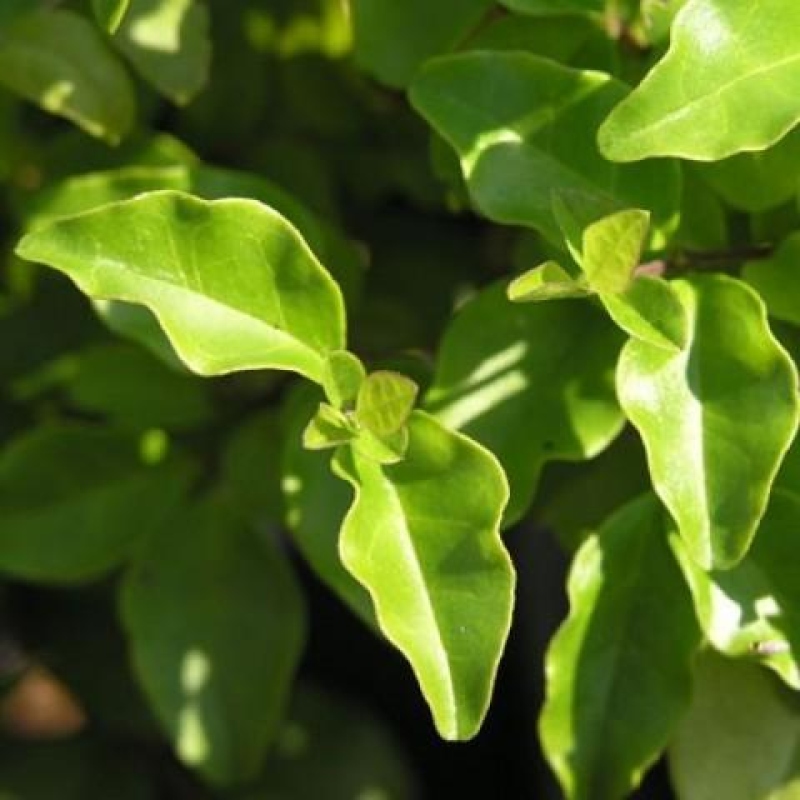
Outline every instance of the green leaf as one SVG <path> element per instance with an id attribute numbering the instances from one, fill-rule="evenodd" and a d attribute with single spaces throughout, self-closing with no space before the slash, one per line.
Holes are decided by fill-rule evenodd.
<path id="1" fill-rule="evenodd" d="M 203 0 L 129 0 L 126 12 L 122 18 L 113 40 L 118 49 L 125 55 L 139 73 L 159 91 L 178 104 L 185 104 L 204 87 L 207 81 L 211 57 L 211 47 L 209 37 L 209 14 Z"/>
<path id="2" fill-rule="evenodd" d="M 770 487 L 782 459 L 795 434 L 798 415 L 797 380 L 795 366 L 770 332 L 762 302 L 745 284 L 720 274 L 672 282 L 690 319 L 690 338 L 685 350 L 675 352 L 633 338 L 622 351 L 617 374 L 618 393 L 623 409 L 643 437 L 654 487 L 676 521 L 692 558 L 705 568 L 731 568 L 745 555 L 766 505 Z"/>
<path id="3" fill-rule="evenodd" d="M 210 500 L 177 514 L 142 550 L 126 576 L 121 591 L 121 608 L 137 676 L 179 757 L 215 784 L 231 784 L 256 777 L 265 753 L 279 732 L 290 688 L 305 636 L 305 616 L 302 598 L 282 551 L 273 542 L 258 538 L 227 505 L 217 500 Z"/>
<path id="4" fill-rule="evenodd" d="M 800 6 L 793 0 L 763 0 L 756 9 L 749 0 L 689 0 L 673 20 L 670 49 L 626 100 L 621 101 L 600 129 L 598 141 L 602 152 L 611 160 L 626 162 L 658 156 L 675 156 L 705 161 L 721 159 L 739 152 L 764 149 L 779 140 L 800 120 L 800 102 L 796 90 L 800 80 L 800 44 L 794 33 L 800 26 Z"/>
<path id="5" fill-rule="evenodd" d="M 797 266 L 800 261 L 800 231 L 785 239 L 774 254 L 769 258 L 749 262 L 744 265 L 742 275 L 745 281 L 757 291 L 766 304 L 769 313 L 772 317 L 800 326 L 800 273 Z"/>
<path id="6" fill-rule="evenodd" d="M 701 640 L 683 578 L 667 547 L 664 526 L 664 513 L 656 498 L 649 494 L 624 506 L 584 543 L 574 560 L 569 580 L 570 614 L 552 641 L 546 658 L 547 696 L 540 721 L 540 732 L 545 752 L 569 800 L 614 800 L 627 796 L 638 785 L 645 771 L 659 756 L 690 699 L 691 659 Z"/>
<path id="7" fill-rule="evenodd" d="M 592 12 L 601 13 L 604 9 L 604 0 L 501 0 L 501 4 L 514 11 L 522 13 L 535 15 L 544 14 L 561 14 L 567 12 L 575 12 L 588 13 Z"/>
<path id="8" fill-rule="evenodd" d="M 286 525 L 300 553 L 318 577 L 358 616 L 371 628 L 377 628 L 371 599 L 366 591 L 345 569 L 339 554 L 339 532 L 351 501 L 351 492 L 347 484 L 332 474 L 330 454 L 304 449 L 301 445 L 301 435 L 309 415 L 314 410 L 316 393 L 305 391 L 310 387 L 304 386 L 301 391 L 292 396 L 287 413 L 286 434 L 281 462 L 282 472 L 281 486 L 286 507 Z"/>
<path id="9" fill-rule="evenodd" d="M 409 765 L 387 726 L 368 709 L 327 691 L 306 685 L 299 685 L 284 727 L 267 761 L 257 788 L 247 789 L 237 800 L 277 800 L 284 797 L 293 800 L 343 800 L 351 798 L 382 800 L 410 800 L 419 796 Z"/>
<path id="10" fill-rule="evenodd" d="M 330 352 L 327 362 L 327 374 L 323 385 L 326 395 L 332 404 L 338 408 L 354 404 L 366 377 L 366 371 L 362 362 L 353 354 L 345 350 Z"/>
<path id="11" fill-rule="evenodd" d="M 151 193 L 56 222 L 46 228 L 26 235 L 16 251 L 24 259 L 46 263 L 67 274 L 87 295 L 142 304 L 157 316 L 180 357 L 197 373 L 209 375 L 258 368 L 291 369 L 319 383 L 323 380 L 326 354 L 344 346 L 344 316 L 340 291 L 297 233 L 279 214 L 254 201 L 236 199 L 207 202 L 173 191 Z"/>
<path id="12" fill-rule="evenodd" d="M 5 29 L 0 40 L 0 83 L 49 111 L 71 120 L 88 133 L 117 144 L 129 131 L 134 121 L 135 99 L 130 81 L 124 70 L 108 49 L 96 28 L 87 20 L 73 12 L 56 10 L 35 12 L 22 16 Z"/>
<path id="13" fill-rule="evenodd" d="M 756 800 L 795 800 L 800 776 L 800 716 L 795 698 L 786 691 L 765 671 L 755 665 L 724 659 L 709 653 L 698 661 L 695 672 L 693 700 L 688 713 L 679 727 L 668 754 L 672 781 L 681 800 Z"/>
<path id="14" fill-rule="evenodd" d="M 114 33 L 119 27 L 123 19 L 131 4 L 131 0 L 92 0 L 92 7 L 95 17 L 100 25 L 104 27 L 109 33 Z"/>
<path id="15" fill-rule="evenodd" d="M 598 454 L 615 438 L 624 423 L 613 388 L 613 373 L 622 338 L 600 311 L 588 305 L 572 303 L 509 304 L 501 284 L 481 292 L 454 318 L 441 342 L 434 381 L 425 399 L 425 407 L 449 427 L 456 428 L 485 445 L 498 457 L 510 481 L 511 497 L 504 521 L 506 525 L 520 518 L 530 505 L 542 467 L 549 460 L 582 460 Z"/>
<path id="16" fill-rule="evenodd" d="M 800 191 L 800 129 L 795 129 L 771 147 L 763 151 L 742 153 L 717 162 L 696 164 L 695 170 L 732 207 L 749 213 L 761 213 L 787 202 Z"/>
<path id="17" fill-rule="evenodd" d="M 502 470 L 491 454 L 466 437 L 450 431 L 427 414 L 415 410 L 409 419 L 410 443 L 403 462 L 385 467 L 350 450 L 340 449 L 334 462 L 337 472 L 354 486 L 355 498 L 342 527 L 340 550 L 343 562 L 352 575 L 371 593 L 381 630 L 410 662 L 442 738 L 453 740 L 469 739 L 477 733 L 488 707 L 495 675 L 510 626 L 515 580 L 512 563 L 500 539 L 498 525 L 509 492 Z"/>
<path id="18" fill-rule="evenodd" d="M 359 424 L 380 438 L 390 437 L 404 427 L 412 411 L 419 387 L 412 380 L 397 372 L 382 370 L 370 373 L 360 386 L 356 402 L 355 414 Z"/>
<path id="19" fill-rule="evenodd" d="M 510 283 L 507 290 L 508 298 L 513 302 L 539 302 L 554 299 L 577 298 L 589 296 L 591 291 L 583 280 L 574 278 L 568 273 L 555 261 L 548 261 L 519 276 Z"/>
<path id="20" fill-rule="evenodd" d="M 643 274 L 635 277 L 626 290 L 618 294 L 600 294 L 601 301 L 615 323 L 630 336 L 658 347 L 670 349 L 681 349 L 686 346 L 690 335 L 689 326 L 689 319 L 680 297 L 669 281 L 653 276 Z"/>
<path id="21" fill-rule="evenodd" d="M 650 216 L 648 212 L 638 209 L 628 209 L 611 215 L 589 225 L 583 233 L 583 242 L 581 266 L 586 275 L 590 286 L 599 293 L 620 294 L 629 287 L 646 241 Z"/>
<path id="22" fill-rule="evenodd" d="M 71 583 L 96 578 L 126 560 L 139 540 L 162 522 L 180 500 L 187 487 L 188 472 L 184 465 L 171 462 L 146 464 L 135 439 L 89 427 L 72 425 L 37 429 L 13 441 L 0 455 L 0 570 L 21 579 L 50 583 Z"/>
<path id="23" fill-rule="evenodd" d="M 407 85 L 420 65 L 429 57 L 451 50 L 479 21 L 492 5 L 491 0 L 438 0 L 434 5 L 422 0 L 407 0 L 399 3 L 394 0 L 352 0 L 350 4 L 354 30 L 356 62 L 383 82 L 396 87 L 403 87 Z"/>
<path id="24" fill-rule="evenodd" d="M 343 412 L 325 403 L 320 403 L 317 412 L 311 420 L 303 433 L 303 445 L 306 449 L 315 450 L 327 449 L 345 444 L 353 439 L 358 433 L 355 423 Z"/>
<path id="25" fill-rule="evenodd" d="M 775 489 L 751 549 L 742 561 L 731 570 L 705 572 L 690 559 L 680 539 L 674 536 L 672 544 L 692 591 L 699 621 L 707 638 L 716 649 L 729 656 L 757 659 L 776 671 L 792 688 L 800 689 L 800 573 L 794 553 L 797 545 L 796 531 L 800 525 L 800 496 L 782 489 Z"/>
<path id="26" fill-rule="evenodd" d="M 675 164 L 663 161 L 623 167 L 610 163 L 598 153 L 595 137 L 600 122 L 628 91 L 622 83 L 601 73 L 575 70 L 525 52 L 471 52 L 431 60 L 422 68 L 411 87 L 411 103 L 458 152 L 475 209 L 496 222 L 532 226 L 560 245 L 563 240 L 550 203 L 554 192 L 579 192 L 614 209 L 641 208 L 651 211 L 655 230 L 661 243 L 676 224 L 680 177 Z"/>

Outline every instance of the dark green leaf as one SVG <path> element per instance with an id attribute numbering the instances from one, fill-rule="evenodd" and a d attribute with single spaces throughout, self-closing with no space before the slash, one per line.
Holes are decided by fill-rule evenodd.
<path id="1" fill-rule="evenodd" d="M 371 594 L 380 628 L 411 664 L 442 738 L 464 740 L 476 735 L 489 704 L 496 671 L 510 626 L 515 579 L 512 564 L 497 531 L 509 491 L 502 470 L 490 453 L 466 437 L 447 430 L 431 416 L 415 410 L 409 420 L 410 442 L 404 461 L 386 467 L 345 448 L 339 450 L 335 462 L 337 472 L 352 484 L 356 495 L 342 527 L 340 550 L 344 565 Z"/>
<path id="2" fill-rule="evenodd" d="M 743 278 L 751 286 L 756 289 L 764 301 L 771 316 L 800 326 L 800 271 L 797 266 L 800 261 L 800 232 L 791 235 L 783 241 L 778 249 L 771 257 L 749 262 L 743 267 Z"/>
<path id="3" fill-rule="evenodd" d="M 131 0 L 92 0 L 92 8 L 98 23 L 102 26 L 110 33 L 114 33 L 118 28 L 124 16 L 131 4 Z"/>
<path id="4" fill-rule="evenodd" d="M 278 735 L 305 634 L 305 618 L 302 597 L 283 554 L 275 543 L 256 536 L 229 507 L 217 500 L 210 500 L 175 515 L 141 551 L 122 585 L 121 606 L 138 678 L 180 758 L 216 784 L 231 784 L 255 777 L 267 750 Z"/>
<path id="5" fill-rule="evenodd" d="M 649 494 L 624 506 L 584 543 L 575 558 L 569 581 L 570 614 L 551 644 L 546 659 L 547 697 L 539 724 L 545 752 L 569 800 L 615 800 L 629 795 L 669 741 L 673 728 L 690 702 L 691 660 L 700 638 L 686 586 L 665 542 L 664 513 L 656 498 Z"/>
<path id="6" fill-rule="evenodd" d="M 510 304 L 500 284 L 479 293 L 454 319 L 441 342 L 434 382 L 425 399 L 425 407 L 450 427 L 457 428 L 485 445 L 497 456 L 506 471 L 512 489 L 504 524 L 520 519 L 531 502 L 542 466 L 549 460 L 583 460 L 601 452 L 621 430 L 623 420 L 613 389 L 613 373 L 622 337 L 597 309 L 577 303 Z"/>

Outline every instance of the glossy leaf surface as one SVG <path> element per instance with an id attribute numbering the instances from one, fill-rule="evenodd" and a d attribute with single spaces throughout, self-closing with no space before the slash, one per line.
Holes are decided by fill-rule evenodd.
<path id="1" fill-rule="evenodd" d="M 511 498 L 505 519 L 506 525 L 520 518 L 531 502 L 542 466 L 550 459 L 581 460 L 597 454 L 610 443 L 622 427 L 623 420 L 613 389 L 613 373 L 622 337 L 599 311 L 584 303 L 560 302 L 518 305 L 509 303 L 500 284 L 481 292 L 454 318 L 441 342 L 434 381 L 425 399 L 424 406 L 450 427 L 459 429 L 486 446 L 498 457 L 510 481 Z"/>
<path id="2" fill-rule="evenodd" d="M 598 153 L 595 135 L 602 118 L 627 94 L 624 85 L 602 73 L 570 69 L 552 61 L 522 52 L 471 52 L 428 61 L 411 86 L 411 103 L 457 151 L 475 208 L 493 221 L 532 226 L 560 244 L 560 232 L 550 204 L 554 192 L 578 192 L 618 208 L 642 208 L 652 212 L 655 228 L 662 232 L 673 224 L 680 182 L 674 165 L 661 161 L 624 168 L 609 162 Z"/>
<path id="3" fill-rule="evenodd" d="M 747 0 L 689 0 L 673 21 L 670 50 L 626 100 L 616 107 L 600 130 L 599 144 L 606 157 L 616 161 L 630 161 L 657 156 L 676 156 L 698 160 L 718 160 L 742 151 L 760 150 L 781 139 L 800 119 L 800 102 L 796 93 L 800 82 L 800 43 L 794 32 L 800 27 L 800 6 L 792 0 L 766 0 L 755 5 Z"/>
<path id="4" fill-rule="evenodd" d="M 382 81 L 392 86 L 403 87 L 409 83 L 417 69 L 427 58 L 450 50 L 478 23 L 482 16 L 491 6 L 490 0 L 438 0 L 434 5 L 422 0 L 409 0 L 400 4 L 393 0 L 351 0 L 355 42 L 355 57 L 362 66 Z"/>
<path id="5" fill-rule="evenodd" d="M 383 466 L 353 451 L 341 449 L 335 460 L 336 471 L 354 487 L 355 498 L 342 526 L 340 552 L 346 568 L 370 593 L 381 630 L 410 662 L 442 737 L 452 740 L 469 739 L 477 733 L 488 707 L 495 676 L 510 625 L 515 581 L 513 566 L 499 536 L 499 521 L 509 493 L 501 468 L 491 454 L 464 436 L 451 432 L 429 415 L 416 411 L 409 418 L 410 443 L 405 459 L 396 465 Z"/>
<path id="6" fill-rule="evenodd" d="M 91 22 L 72 12 L 58 10 L 37 12 L 23 15 L 4 31 L 0 47 L 0 83 L 51 112 L 66 117 L 92 135 L 116 144 L 127 134 L 134 121 L 135 100 L 128 76 L 103 41 L 97 29 Z"/>
<path id="7" fill-rule="evenodd" d="M 693 702 L 670 748 L 669 761 L 673 783 L 681 800 L 716 800 L 723 797 L 727 800 L 794 800 L 800 783 L 800 713 L 795 698 L 783 689 L 769 673 L 755 665 L 707 654 L 697 664 L 694 682 Z"/>
<path id="8" fill-rule="evenodd" d="M 800 671 L 798 667 L 800 652 L 800 573 L 794 553 L 797 547 L 800 527 L 800 496 L 780 489 L 773 491 L 767 511 L 759 527 L 758 534 L 750 550 L 743 560 L 732 570 L 706 572 L 697 567 L 685 552 L 680 539 L 672 541 L 692 591 L 698 618 L 706 636 L 714 647 L 721 652 L 734 657 L 746 656 L 764 663 L 773 669 L 793 688 L 800 688 Z"/>
<path id="9" fill-rule="evenodd" d="M 17 251 L 24 258 L 48 264 L 67 274 L 89 296 L 115 299 L 145 305 L 156 315 L 179 355 L 196 372 L 209 375 L 258 368 L 290 369 L 321 383 L 326 353 L 344 345 L 343 306 L 338 288 L 297 233 L 279 214 L 256 202 L 244 200 L 202 201 L 179 192 L 156 192 L 59 221 L 24 238 Z"/>
<path id="10" fill-rule="evenodd" d="M 664 512 L 656 498 L 648 494 L 624 506 L 581 546 L 572 567 L 569 580 L 570 614 L 551 643 L 546 659 L 547 697 L 540 721 L 540 732 L 546 754 L 569 800 L 615 800 L 626 796 L 638 785 L 645 770 L 657 759 L 690 700 L 691 659 L 700 639 L 692 608 L 680 570 L 669 552 L 664 531 Z"/>
<path id="11" fill-rule="evenodd" d="M 143 549 L 124 580 L 121 597 L 122 616 L 129 637 L 136 674 L 180 758 L 216 784 L 230 784 L 253 778 L 279 729 L 306 632 L 303 600 L 284 556 L 275 543 L 257 537 L 224 503 L 211 500 L 178 514 Z"/>
<path id="12" fill-rule="evenodd" d="M 693 560 L 704 567 L 729 568 L 737 563 L 748 549 L 767 502 L 770 486 L 796 430 L 798 410 L 796 367 L 771 334 L 766 322 L 765 310 L 755 294 L 739 281 L 723 276 L 701 276 L 673 282 L 689 317 L 691 334 L 686 349 L 677 352 L 659 348 L 640 340 L 631 340 L 622 351 L 617 374 L 618 393 L 625 413 L 638 429 L 644 441 L 654 487 L 676 521 Z"/>
<path id="13" fill-rule="evenodd" d="M 211 56 L 208 12 L 203 0 L 131 0 L 114 37 L 115 44 L 141 74 L 158 90 L 177 103 L 185 104 L 206 84 Z"/>
<path id="14" fill-rule="evenodd" d="M 37 430 L 13 442 L 0 456 L 0 570 L 19 578 L 44 582 L 69 583 L 95 578 L 121 563 L 131 555 L 133 547 L 169 514 L 187 489 L 188 475 L 185 466 L 167 463 L 148 466 L 141 457 L 135 439 L 88 427 L 74 425 Z"/>

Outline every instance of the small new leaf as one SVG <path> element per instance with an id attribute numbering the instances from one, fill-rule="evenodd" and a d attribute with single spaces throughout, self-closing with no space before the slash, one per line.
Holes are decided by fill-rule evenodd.
<path id="1" fill-rule="evenodd" d="M 579 298 L 589 296 L 592 292 L 588 287 L 585 280 L 572 278 L 556 261 L 548 261 L 517 277 L 509 285 L 507 291 L 509 299 L 513 302 L 539 302 L 554 299 Z"/>
<path id="2" fill-rule="evenodd" d="M 351 419 L 343 412 L 326 403 L 320 403 L 318 410 L 304 431 L 302 439 L 304 448 L 311 450 L 319 450 L 332 448 L 350 442 L 357 434 L 357 428 Z"/>
<path id="3" fill-rule="evenodd" d="M 384 370 L 371 373 L 362 383 L 357 396 L 355 413 L 358 424 L 380 438 L 390 437 L 398 432 L 405 424 L 413 408 L 418 391 L 418 387 L 414 381 L 397 372 Z"/>
<path id="4" fill-rule="evenodd" d="M 326 371 L 323 380 L 323 388 L 328 399 L 336 408 L 342 408 L 354 404 L 366 376 L 366 371 L 362 362 L 353 354 L 345 350 L 338 350 L 330 353 L 327 358 Z"/>

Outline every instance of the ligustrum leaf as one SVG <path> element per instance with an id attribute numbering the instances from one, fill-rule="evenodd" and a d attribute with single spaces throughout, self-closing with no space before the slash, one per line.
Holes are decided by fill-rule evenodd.
<path id="1" fill-rule="evenodd" d="M 355 498 L 342 527 L 340 549 L 343 562 L 352 575 L 370 592 L 382 632 L 408 658 L 432 712 L 437 729 L 445 739 L 468 739 L 477 733 L 488 707 L 496 671 L 510 626 L 515 580 L 513 566 L 499 536 L 498 525 L 509 492 L 502 470 L 490 453 L 466 437 L 450 431 L 426 413 L 414 411 L 409 420 L 410 443 L 403 462 L 385 467 L 350 449 L 340 449 L 334 462 L 336 472 L 354 487 Z"/>
<path id="2" fill-rule="evenodd" d="M 563 14 L 569 12 L 602 12 L 604 8 L 603 0 L 501 0 L 501 4 L 512 10 L 522 13 L 536 15 L 543 14 Z"/>
<path id="3" fill-rule="evenodd" d="M 318 450 L 332 448 L 348 442 L 357 435 L 357 427 L 348 417 L 345 413 L 325 403 L 320 403 L 316 413 L 307 426 L 302 437 L 304 447 L 311 450 Z"/>
<path id="4" fill-rule="evenodd" d="M 509 285 L 507 291 L 509 299 L 513 302 L 539 302 L 552 299 L 577 298 L 591 295 L 591 291 L 584 280 L 574 278 L 568 273 L 555 261 L 547 261 L 517 277 Z"/>
<path id="5" fill-rule="evenodd" d="M 118 28 L 124 16 L 131 4 L 131 0 L 92 0 L 92 7 L 96 20 L 110 33 L 114 33 Z"/>
<path id="6" fill-rule="evenodd" d="M 79 15 L 69 11 L 35 11 L 21 16 L 4 29 L 0 47 L 0 83 L 50 112 L 66 117 L 90 134 L 116 144 L 128 133 L 134 121 L 135 99 L 130 81 L 123 68 L 106 46 L 95 26 Z"/>
<path id="7" fill-rule="evenodd" d="M 594 136 L 602 119 L 628 92 L 622 83 L 602 73 L 572 69 L 526 52 L 469 52 L 433 59 L 425 64 L 411 85 L 411 103 L 457 151 L 475 209 L 496 222 L 534 227 L 560 246 L 560 231 L 551 206 L 551 195 L 560 192 L 578 192 L 610 208 L 645 208 L 652 211 L 654 226 L 661 241 L 674 228 L 679 197 L 679 175 L 675 164 L 660 160 L 624 168 L 613 164 L 599 154 Z"/>
<path id="8" fill-rule="evenodd" d="M 164 521 L 188 488 L 190 473 L 185 464 L 169 461 L 153 464 L 145 463 L 135 438 L 85 426 L 72 425 L 41 428 L 14 441 L 0 454 L 0 571 L 15 577 L 38 582 L 71 583 L 96 578 L 126 560 L 139 540 Z"/>
<path id="9" fill-rule="evenodd" d="M 623 506 L 596 533 L 588 538 L 577 554 L 569 578 L 570 613 L 553 640 L 546 658 L 547 696 L 540 721 L 540 730 L 545 752 L 569 800 L 615 800 L 628 796 L 666 745 L 677 721 L 690 702 L 691 658 L 701 638 L 682 576 L 666 544 L 664 512 L 656 498 L 649 493 Z"/>
<path id="10" fill-rule="evenodd" d="M 770 316 L 800 326 L 800 278 L 797 267 L 800 256 L 800 231 L 788 236 L 770 258 L 749 262 L 744 266 L 742 274 L 745 281 L 757 291 L 765 302 Z"/>
<path id="11" fill-rule="evenodd" d="M 327 369 L 323 385 L 327 397 L 335 407 L 340 408 L 354 404 L 366 376 L 365 368 L 362 362 L 353 354 L 345 350 L 331 352 L 328 356 L 327 363 Z"/>
<path id="12" fill-rule="evenodd" d="M 690 320 L 689 342 L 683 351 L 668 350 L 634 338 L 622 350 L 617 373 L 618 394 L 624 410 L 643 438 L 654 488 L 672 514 L 692 558 L 704 568 L 731 568 L 746 554 L 767 503 L 770 487 L 781 461 L 794 436 L 798 417 L 797 373 L 791 360 L 774 338 L 766 322 L 765 309 L 755 293 L 739 281 L 722 275 L 697 277 L 673 282 Z"/>
<path id="13" fill-rule="evenodd" d="M 729 656 L 754 658 L 774 669 L 792 688 L 800 689 L 800 669 L 798 663 L 800 652 L 800 568 L 794 555 L 798 540 L 797 532 L 800 528 L 800 496 L 781 489 L 775 489 L 751 549 L 738 565 L 731 570 L 706 572 L 698 567 L 688 555 L 680 537 L 673 536 L 671 542 L 691 588 L 699 621 L 707 638 L 716 649 Z"/>
<path id="14" fill-rule="evenodd" d="M 631 161 L 658 156 L 676 156 L 704 161 L 718 160 L 742 151 L 765 149 L 782 137 L 800 120 L 800 101 L 796 90 L 800 80 L 800 42 L 795 32 L 800 28 L 800 6 L 793 0 L 765 0 L 755 5 L 747 0 L 689 0 L 673 21 L 670 49 L 628 98 L 619 104 L 600 128 L 598 140 L 603 155 L 615 161 Z"/>
<path id="15" fill-rule="evenodd" d="M 358 423 L 380 438 L 390 436 L 396 433 L 405 425 L 412 410 L 419 389 L 412 380 L 397 372 L 383 370 L 370 373 L 362 383 L 357 396 L 355 413 Z"/>
<path id="16" fill-rule="evenodd" d="M 683 800 L 753 800 L 758 797 L 773 800 L 795 800 L 800 776 L 800 714 L 794 697 L 767 672 L 756 665 L 725 659 L 709 653 L 698 660 L 695 672 L 693 698 L 689 711 L 679 727 L 669 753 L 670 774 L 678 795 Z"/>
<path id="17" fill-rule="evenodd" d="M 208 202 L 177 192 L 162 190 L 57 221 L 24 237 L 16 250 L 22 258 L 45 263 L 67 274 L 87 295 L 141 304 L 149 308 L 157 317 L 180 357 L 196 372 L 209 375 L 249 369 L 268 368 L 293 370 L 321 384 L 327 354 L 344 346 L 344 314 L 340 290 L 297 233 L 278 213 L 254 201 L 237 199 Z"/>
<path id="18" fill-rule="evenodd" d="M 530 505 L 543 464 L 550 460 L 583 460 L 598 454 L 615 438 L 624 423 L 613 388 L 613 372 L 623 338 L 598 309 L 583 304 L 565 303 L 508 304 L 502 285 L 496 285 L 480 293 L 454 318 L 441 342 L 435 378 L 423 405 L 449 427 L 456 428 L 485 445 L 498 457 L 510 481 L 511 497 L 504 521 L 506 525 L 520 518 Z"/>
<path id="19" fill-rule="evenodd" d="M 585 273 L 590 286 L 599 293 L 619 294 L 625 291 L 630 285 L 646 240 L 650 216 L 648 212 L 638 209 L 630 209 L 618 212 L 592 223 L 584 230 L 582 238 L 583 244 L 580 265 Z"/>
<path id="20" fill-rule="evenodd" d="M 178 104 L 185 104 L 204 87 L 207 81 L 211 57 L 208 10 L 202 0 L 130 0 L 113 38 L 115 45 L 124 54 L 139 73 L 159 91 Z"/>
<path id="21" fill-rule="evenodd" d="M 126 575 L 121 590 L 121 610 L 138 679 L 180 758 L 216 784 L 234 784 L 254 777 L 270 744 L 278 733 L 305 635 L 305 613 L 301 594 L 282 551 L 265 537 L 259 539 L 224 502 L 214 499 L 184 510 L 152 537 Z"/>

